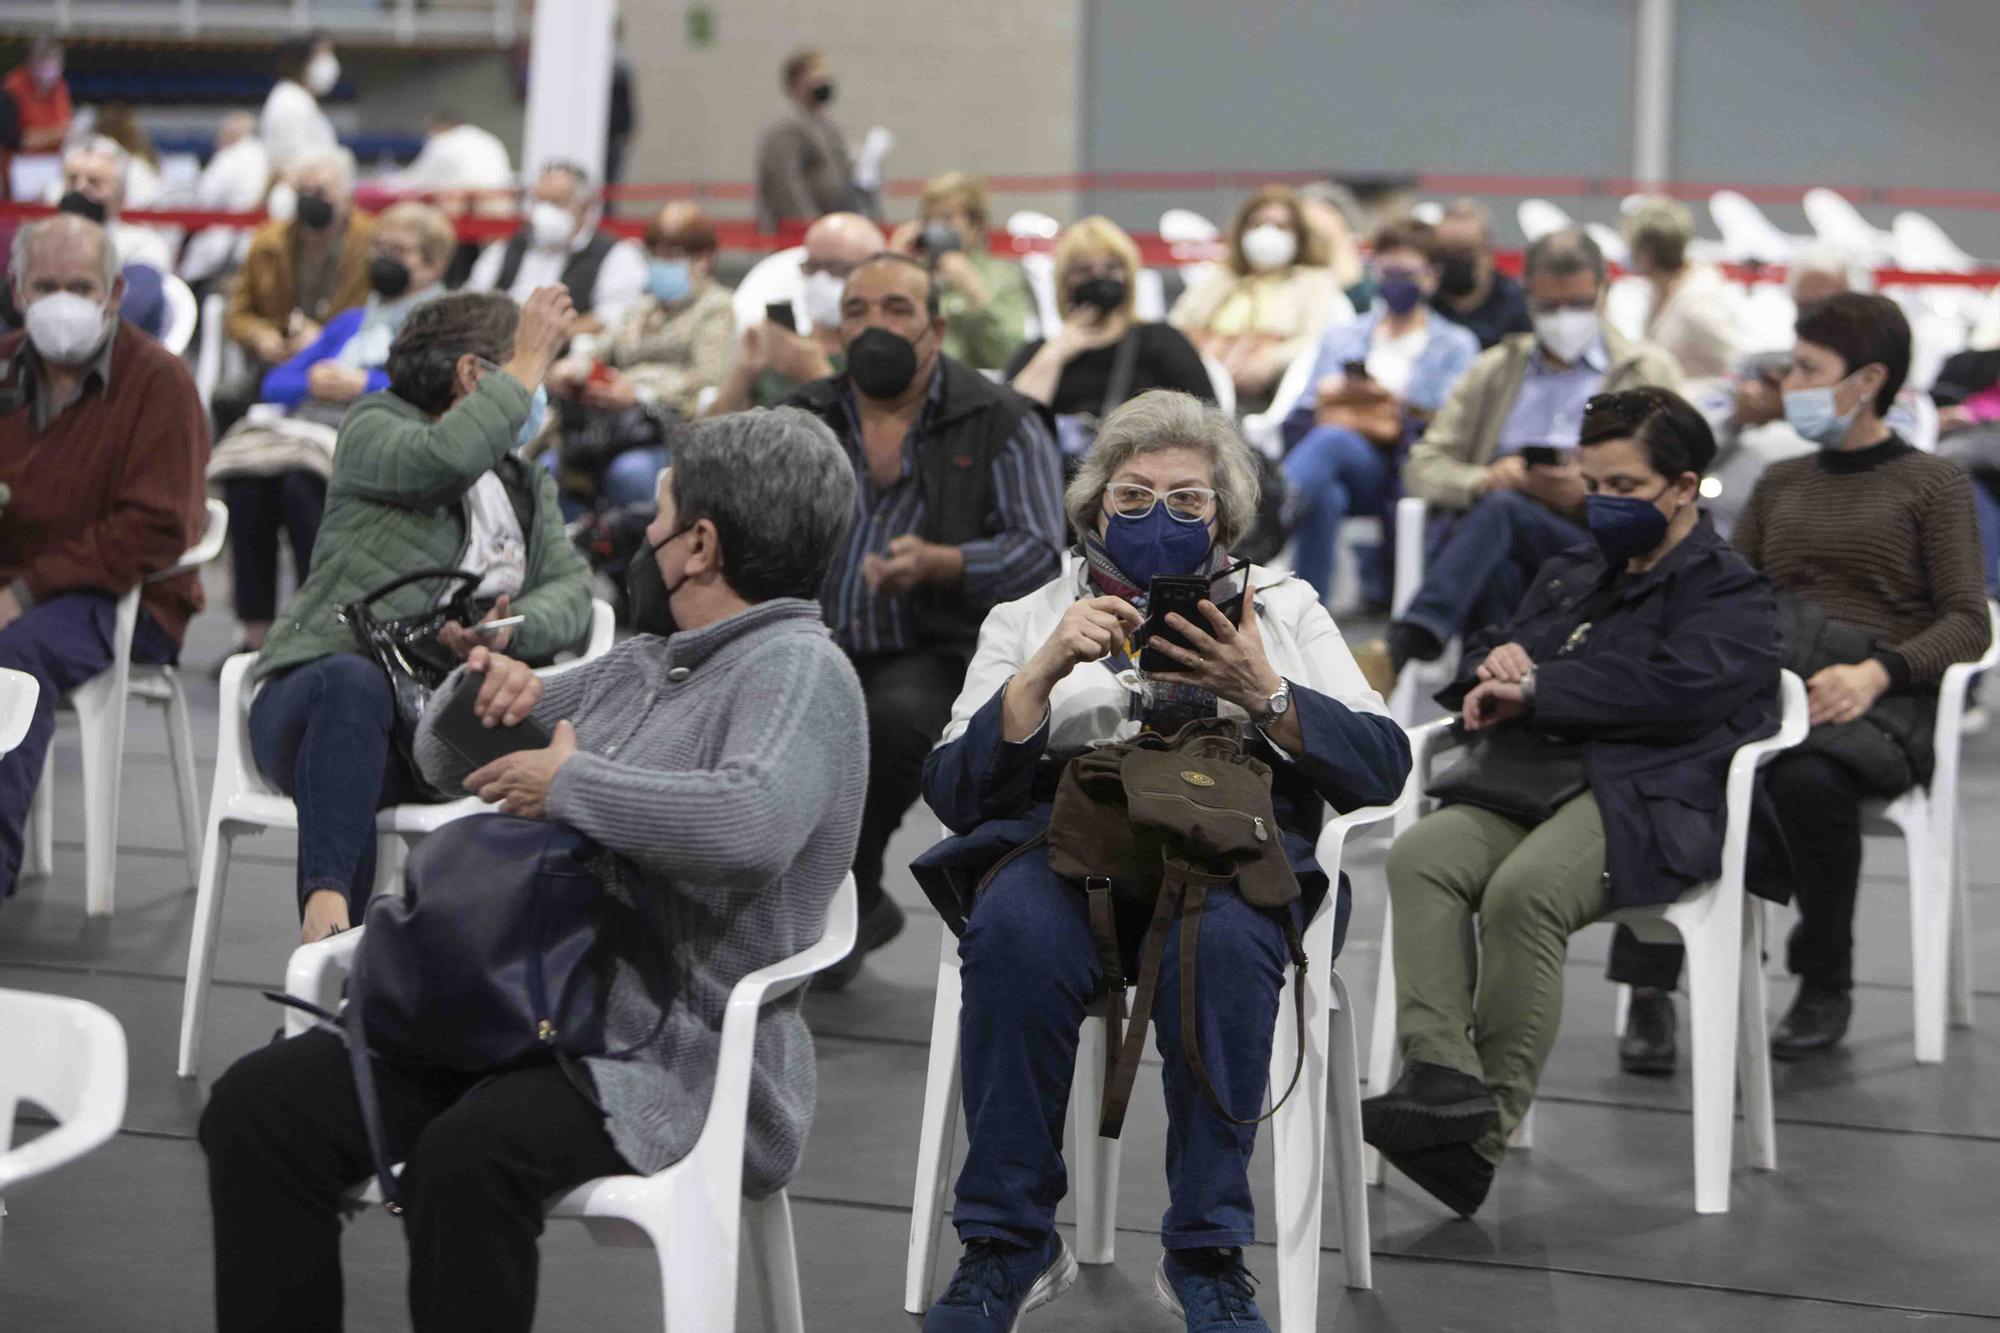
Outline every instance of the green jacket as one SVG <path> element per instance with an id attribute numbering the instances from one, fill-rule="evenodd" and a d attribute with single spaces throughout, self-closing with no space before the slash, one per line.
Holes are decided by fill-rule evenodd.
<path id="1" fill-rule="evenodd" d="M 525 616 L 512 637 L 509 655 L 538 662 L 585 640 L 592 610 L 589 568 L 564 531 L 553 477 L 515 455 L 516 435 L 527 418 L 530 394 L 506 373 L 488 373 L 470 393 L 435 420 L 394 393 L 377 393 L 358 401 L 341 425 L 310 575 L 274 627 L 252 670 L 256 679 L 336 653 L 358 651 L 351 630 L 337 615 L 339 608 L 403 574 L 419 569 L 458 567 L 470 542 L 466 495 L 484 473 L 497 471 L 519 516 L 528 554 L 523 593 L 511 602 L 512 613 Z M 443 589 L 428 581 L 407 586 L 374 607 L 381 618 L 416 615 L 434 606 Z"/>
<path id="2" fill-rule="evenodd" d="M 947 322 L 943 354 L 978 370 L 1003 370 L 1026 339 L 1026 322 L 1033 300 L 1025 275 L 1018 265 L 981 249 L 964 251 L 978 272 L 988 292 L 988 304 L 976 313 L 968 310 L 963 296 L 949 289 L 942 294 L 941 311 Z"/>

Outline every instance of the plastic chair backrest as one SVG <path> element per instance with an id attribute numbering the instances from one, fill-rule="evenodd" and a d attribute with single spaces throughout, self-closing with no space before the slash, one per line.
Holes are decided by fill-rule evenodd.
<path id="1" fill-rule="evenodd" d="M 1561 208 L 1546 199 L 1530 198 L 1522 201 L 1517 207 L 1516 214 L 1518 225 L 1526 240 L 1531 243 L 1546 235 L 1573 226 L 1572 218 Z"/>
<path id="2" fill-rule="evenodd" d="M 803 302 L 804 280 L 801 268 L 806 255 L 803 245 L 773 252 L 753 266 L 738 285 L 731 299 L 738 333 L 765 321 L 767 305 L 787 301 L 792 303 L 798 333 L 810 333 L 810 322 Z"/>
<path id="3" fill-rule="evenodd" d="M 1772 224 L 1758 206 L 1739 192 L 1720 189 L 1710 196 L 1709 209 L 1712 220 L 1721 234 L 1724 254 L 1727 259 L 1740 262 L 1783 262 L 1795 248 L 1796 240 Z"/>
<path id="4" fill-rule="evenodd" d="M 1203 353 L 1200 358 L 1209 376 L 1218 407 L 1225 415 L 1234 416 L 1236 405 L 1236 391 L 1230 373 L 1222 363 L 1213 357 Z"/>
<path id="5" fill-rule="evenodd" d="M 1159 220 L 1159 234 L 1162 240 L 1170 244 L 1181 243 L 1199 243 L 1213 241 L 1222 235 L 1216 224 L 1206 217 L 1189 209 L 1176 207 L 1164 210 Z"/>
<path id="6" fill-rule="evenodd" d="M 21 742 L 32 720 L 40 688 L 36 677 L 18 670 L 0 668 L 0 757 L 10 752 Z"/>
<path id="7" fill-rule="evenodd" d="M 1913 271 L 1965 273 L 1977 269 L 1977 260 L 1955 243 L 1938 223 L 1925 214 L 1906 210 L 1897 214 L 1892 221 L 1891 244 L 1896 267 Z"/>
<path id="8" fill-rule="evenodd" d="M 161 275 L 163 295 L 169 313 L 167 322 L 160 336 L 160 342 L 169 351 L 177 355 L 184 353 L 192 340 L 199 313 L 199 307 L 193 292 L 183 280 L 176 275 L 169 273 Z"/>
<path id="9" fill-rule="evenodd" d="M 201 336 L 196 358 L 195 377 L 198 392 L 204 405 L 209 405 L 221 378 L 224 347 L 227 298 L 220 293 L 211 293 L 201 303 Z"/>
<path id="10" fill-rule="evenodd" d="M 1058 235 L 1061 229 L 1059 222 L 1052 215 L 1036 210 L 1022 209 L 1009 215 L 1004 228 L 1010 235 L 1044 240 L 1053 239 Z"/>
<path id="11" fill-rule="evenodd" d="M 59 1122 L 56 1128 L 25 1144 L 0 1152 L 0 1193 L 87 1153 L 113 1136 L 121 1125 L 126 1103 L 128 1071 L 125 1035 L 116 1018 L 97 1006 L 77 999 L 0 989 L 0 1145 L 11 1145 L 16 1108 L 24 1101 L 43 1108 Z"/>
<path id="12" fill-rule="evenodd" d="M 1886 235 L 1866 221 L 1855 206 L 1843 196 L 1826 187 L 1815 187 L 1806 191 L 1802 202 L 1807 218 L 1820 240 L 1845 250 L 1862 262 L 1873 263 L 1887 257 Z"/>

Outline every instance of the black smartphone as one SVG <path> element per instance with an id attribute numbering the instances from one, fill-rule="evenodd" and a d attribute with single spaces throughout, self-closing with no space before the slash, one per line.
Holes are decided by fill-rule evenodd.
<path id="1" fill-rule="evenodd" d="M 485 677 L 467 671 L 444 705 L 435 728 L 435 733 L 475 770 L 508 754 L 522 750 L 544 748 L 553 740 L 550 732 L 532 717 L 512 726 L 486 727 L 475 713 L 475 704 Z"/>
<path id="2" fill-rule="evenodd" d="M 1146 672 L 1183 670 L 1184 665 L 1153 645 L 1156 636 L 1183 648 L 1192 649 L 1185 636 L 1168 626 L 1166 616 L 1177 613 L 1197 627 L 1209 624 L 1198 608 L 1203 599 L 1214 602 L 1223 615 L 1233 622 L 1240 617 L 1245 592 L 1247 565 L 1239 563 L 1212 579 L 1201 576 L 1162 576 L 1154 579 L 1148 590 L 1146 623 L 1142 626 L 1142 646 L 1138 666 Z"/>
<path id="3" fill-rule="evenodd" d="M 767 320 L 778 324 L 787 330 L 796 332 L 797 324 L 793 305 L 790 301 L 770 302 L 765 307 Z"/>
<path id="4" fill-rule="evenodd" d="M 1358 380 L 1368 380 L 1369 376 L 1364 362 L 1359 360 L 1350 360 L 1343 363 L 1342 372 L 1346 378 Z"/>
<path id="5" fill-rule="evenodd" d="M 1522 448 L 1520 452 L 1525 463 L 1531 467 L 1557 467 L 1562 465 L 1561 451 L 1550 445 L 1529 445 Z"/>

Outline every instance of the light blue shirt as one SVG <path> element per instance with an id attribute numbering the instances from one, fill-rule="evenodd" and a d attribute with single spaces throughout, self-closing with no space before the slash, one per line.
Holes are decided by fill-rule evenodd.
<path id="1" fill-rule="evenodd" d="M 1455 383 L 1481 351 L 1476 337 L 1468 330 L 1432 310 L 1426 320 L 1426 339 L 1412 366 L 1410 378 L 1402 396 L 1405 404 L 1428 413 L 1437 411 Z M 1328 376 L 1339 374 L 1348 361 L 1366 362 L 1375 331 L 1385 314 L 1380 303 L 1352 321 L 1329 328 L 1321 341 L 1315 363 L 1300 398 L 1289 407 L 1284 425 L 1286 442 L 1293 442 L 1312 428 L 1319 381 Z"/>
<path id="2" fill-rule="evenodd" d="M 1609 352 L 1601 334 L 1572 366 L 1560 369 L 1552 365 L 1537 346 L 1531 353 L 1521 385 L 1497 439 L 1496 457 L 1516 453 L 1530 444 L 1570 448 L 1578 442 L 1586 402 L 1600 390 L 1610 364 Z"/>

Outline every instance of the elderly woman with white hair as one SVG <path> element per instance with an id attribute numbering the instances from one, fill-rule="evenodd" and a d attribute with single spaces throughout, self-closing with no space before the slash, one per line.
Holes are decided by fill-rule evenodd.
<path id="1" fill-rule="evenodd" d="M 1172 980 L 1163 981 L 1157 1016 L 1169 1126 L 1169 1208 L 1162 1228 L 1161 1299 L 1196 1328 L 1263 1329 L 1241 1254 L 1255 1234 L 1248 1174 L 1288 953 L 1285 911 L 1298 929 L 1329 892 L 1336 892 L 1336 940 L 1345 932 L 1347 888 L 1331 885 L 1312 857 L 1325 806 L 1341 811 L 1394 799 L 1410 769 L 1408 741 L 1365 681 L 1313 588 L 1287 573 L 1230 563 L 1228 551 L 1252 524 L 1257 488 L 1249 451 L 1226 416 L 1186 394 L 1152 390 L 1109 414 L 1065 496 L 1078 544 L 1054 582 L 989 614 L 944 740 L 925 767 L 925 798 L 955 835 L 917 863 L 932 896 L 983 877 L 962 933 L 964 1102 L 970 1139 L 953 1217 L 966 1253 L 948 1289 L 926 1318 L 926 1333 L 1010 1330 L 1021 1313 L 1053 1299 L 1075 1276 L 1075 1264 L 1053 1226 L 1064 1188 L 1063 1123 L 1086 1004 L 1105 988 L 1083 892 L 1057 874 L 1037 835 L 1050 824 L 1052 791 L 1068 756 L 1148 730 L 1170 732 L 1192 719 L 1220 716 L 1241 723 L 1246 752 L 1271 767 L 1273 814 L 1303 900 L 1273 912 L 1253 907 L 1231 886 L 1211 891 L 1198 924 L 1201 977 L 1198 1035 L 1183 1033 Z M 1193 647 L 1165 646 L 1175 670 L 1139 673 L 1131 646 L 1153 578 L 1205 575 L 1219 595 L 1200 604 L 1198 622 L 1168 618 Z M 1224 1117 L 1207 1101 L 1189 1061 L 1196 1042 Z M 1178 937 L 1170 932 L 1159 975 L 1178 976 Z M 1229 617 L 1215 603 L 1243 587 L 1242 611 Z"/>

